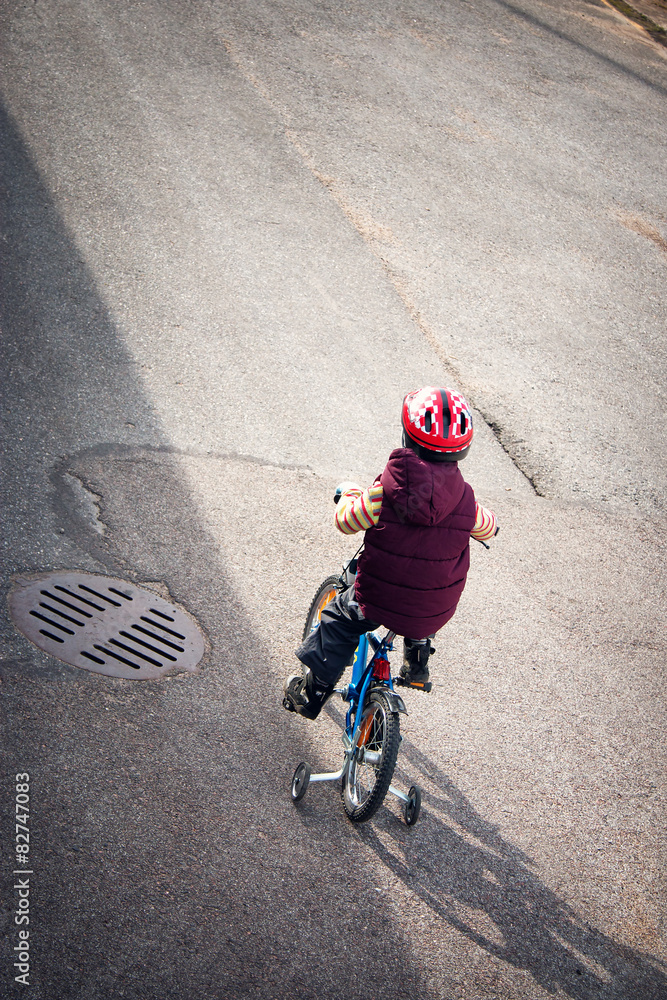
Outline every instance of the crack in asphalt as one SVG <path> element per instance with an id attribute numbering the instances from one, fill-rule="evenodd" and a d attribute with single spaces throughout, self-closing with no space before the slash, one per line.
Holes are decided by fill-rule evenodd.
<path id="1" fill-rule="evenodd" d="M 536 495 L 542 497 L 546 496 L 535 483 L 534 476 L 524 468 L 518 456 L 511 448 L 504 430 L 494 419 L 487 416 L 475 401 L 475 395 L 461 375 L 460 369 L 454 364 L 409 293 L 405 282 L 391 266 L 381 252 L 383 245 L 397 242 L 391 230 L 373 218 L 368 211 L 352 204 L 340 181 L 336 178 L 323 173 L 296 133 L 286 123 L 286 112 L 273 97 L 268 88 L 247 65 L 235 44 L 226 37 L 222 41 L 230 59 L 244 78 L 256 91 L 282 122 L 285 137 L 297 152 L 309 172 L 330 195 L 373 254 L 399 297 L 408 314 L 440 361 L 444 368 L 452 374 L 477 412 L 488 426 L 502 449 L 530 485 Z"/>
<path id="2" fill-rule="evenodd" d="M 496 421 L 487 415 L 476 405 L 475 408 L 491 431 L 502 449 L 517 469 L 524 477 L 530 485 L 534 493 L 541 498 L 547 498 L 547 494 L 537 485 L 535 474 L 532 474 L 523 468 L 518 458 L 513 451 L 506 430 Z"/>
<path id="3" fill-rule="evenodd" d="M 434 332 L 409 294 L 404 281 L 383 261 L 383 267 L 414 323 L 420 330 L 434 352 L 445 368 L 451 371 L 475 410 L 490 430 L 500 446 L 516 468 L 527 481 L 537 496 L 546 497 L 536 484 L 534 477 L 523 467 L 519 458 L 512 449 L 506 431 L 496 420 L 485 413 L 476 401 L 474 391 L 468 386 L 458 367 L 452 363 L 452 359 L 445 351 Z"/>
<path id="4" fill-rule="evenodd" d="M 310 466 L 277 462 L 239 453 L 220 453 L 179 448 L 166 445 L 127 445 L 116 442 L 104 442 L 70 455 L 64 455 L 52 466 L 50 478 L 54 492 L 53 505 L 54 512 L 67 535 L 85 552 L 112 574 L 128 576 L 133 582 L 138 583 L 136 574 L 130 564 L 111 554 L 109 540 L 113 533 L 105 518 L 105 497 L 87 477 L 84 470 L 87 463 L 97 458 L 139 463 L 166 457 L 179 457 L 202 458 L 305 473 L 316 475 Z"/>
<path id="5" fill-rule="evenodd" d="M 100 506 L 101 496 L 93 492 L 91 488 L 85 484 L 79 475 L 70 471 L 62 473 L 62 477 L 68 485 L 78 504 L 80 510 L 84 515 L 92 528 L 100 535 L 106 534 L 107 527 L 100 517 Z"/>

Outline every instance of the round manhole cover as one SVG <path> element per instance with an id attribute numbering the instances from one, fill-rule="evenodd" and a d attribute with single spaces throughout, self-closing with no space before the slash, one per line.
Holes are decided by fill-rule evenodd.
<path id="1" fill-rule="evenodd" d="M 138 680 L 159 678 L 176 671 L 193 671 L 205 652 L 203 637 L 193 619 L 182 610 L 151 592 L 119 579 L 75 572 L 60 572 L 17 581 L 9 597 L 10 612 L 17 627 L 30 641 L 49 654 L 69 664 L 106 675 Z"/>

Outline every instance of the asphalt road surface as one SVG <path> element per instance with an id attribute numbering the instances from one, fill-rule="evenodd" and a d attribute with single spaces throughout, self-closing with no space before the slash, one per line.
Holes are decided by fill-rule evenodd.
<path id="1" fill-rule="evenodd" d="M 145 683 L 104 677 L 49 658 L 19 633 L 2 607 L 2 995 L 44 999 L 307 1000 L 666 999 L 664 710 L 666 485 L 667 47 L 603 0 L 458 0 L 387 2 L 76 0 L 58 4 L 3 0 L 2 27 L 3 594 L 16 576 L 74 568 L 143 583 L 187 609 L 205 633 L 208 650 L 197 672 Z M 297 808 L 288 795 L 296 763 L 335 768 L 339 760 L 340 701 L 312 724 L 281 709 L 281 690 L 314 588 L 355 550 L 332 526 L 331 490 L 341 478 L 369 482 L 399 441 L 400 402 L 405 391 L 429 382 L 458 386 L 475 407 L 476 443 L 462 470 L 503 527 L 490 552 L 476 546 L 460 611 L 437 639 L 431 696 L 410 692 L 397 782 L 424 786 L 423 817 L 409 830 L 394 799 L 363 827 L 349 823 L 334 786 L 314 786 Z M 30 896 L 20 896 L 14 874 L 16 773 L 30 775 Z M 29 941 L 28 980 L 16 983 L 15 950 Z M 29 939 L 14 920 L 29 900 Z"/>

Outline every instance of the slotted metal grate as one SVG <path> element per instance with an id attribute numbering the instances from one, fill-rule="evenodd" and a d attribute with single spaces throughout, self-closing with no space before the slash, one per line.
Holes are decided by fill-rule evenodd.
<path id="1" fill-rule="evenodd" d="M 159 678 L 176 671 L 193 671 L 201 659 L 205 648 L 202 634 L 193 619 L 182 610 L 151 592 L 119 579 L 75 572 L 48 573 L 36 578 L 17 580 L 9 598 L 10 611 L 15 625 L 30 641 L 46 652 L 69 664 L 102 674 L 136 680 Z"/>

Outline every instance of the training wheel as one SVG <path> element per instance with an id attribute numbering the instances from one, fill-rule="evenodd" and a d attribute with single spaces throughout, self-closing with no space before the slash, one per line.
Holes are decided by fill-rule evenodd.
<path id="1" fill-rule="evenodd" d="M 309 784 L 311 774 L 311 770 L 308 764 L 302 762 L 297 767 L 292 778 L 291 789 L 292 801 L 297 802 L 304 797 Z"/>
<path id="2" fill-rule="evenodd" d="M 404 815 L 405 821 L 408 826 L 414 825 L 419 817 L 421 805 L 421 790 L 418 785 L 413 785 L 410 789 L 408 794 L 409 798 L 404 807 Z"/>

